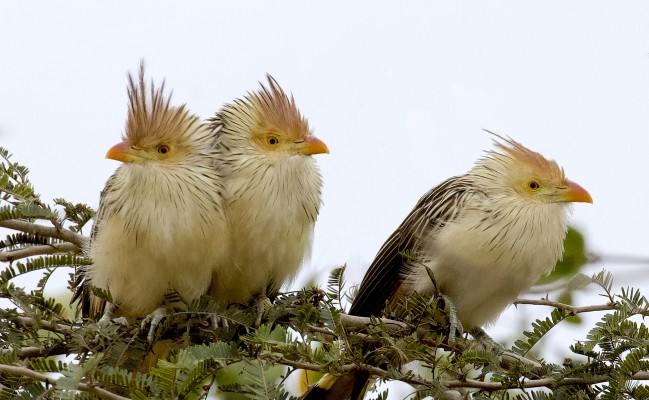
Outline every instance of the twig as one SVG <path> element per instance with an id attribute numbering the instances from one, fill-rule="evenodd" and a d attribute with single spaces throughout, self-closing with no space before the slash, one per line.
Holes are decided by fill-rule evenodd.
<path id="1" fill-rule="evenodd" d="M 486 382 L 474 380 L 453 380 L 444 383 L 448 388 L 474 388 L 489 391 L 518 388 L 524 389 L 529 388 L 549 387 L 573 385 L 592 385 L 607 382 L 611 377 L 604 375 L 597 375 L 589 378 L 565 378 L 558 380 L 551 378 L 545 378 L 530 380 L 521 380 L 518 386 L 508 386 L 498 382 Z M 649 372 L 642 371 L 631 376 L 630 380 L 649 380 Z"/>
<path id="2" fill-rule="evenodd" d="M 67 343 L 60 342 L 49 348 L 43 347 L 24 347 L 16 349 L 11 346 L 7 349 L 0 350 L 0 356 L 6 356 L 15 352 L 16 356 L 21 360 L 38 357 L 44 357 L 58 355 L 69 355 L 71 352 Z"/>
<path id="3" fill-rule="evenodd" d="M 334 332 L 326 328 L 316 326 L 311 324 L 307 324 L 306 326 L 308 329 L 310 331 L 323 334 L 326 339 L 331 340 L 336 340 L 338 339 L 338 335 Z"/>
<path id="4" fill-rule="evenodd" d="M 610 377 L 603 375 L 598 375 L 588 378 L 565 378 L 558 380 L 551 378 L 545 378 L 530 380 L 521 380 L 517 386 L 506 385 L 500 382 L 487 382 L 469 379 L 463 380 L 453 380 L 442 383 L 449 388 L 470 388 L 491 391 L 519 388 L 523 389 L 530 388 L 548 387 L 585 384 L 590 385 L 607 382 Z M 329 372 L 337 374 L 342 374 L 358 370 L 362 370 L 370 372 L 371 374 L 381 378 L 387 377 L 388 371 L 365 364 L 347 364 L 334 369 L 336 371 L 329 371 L 329 368 L 317 364 L 295 361 L 280 357 L 268 357 L 279 363 L 296 368 L 320 372 Z M 412 377 L 402 377 L 401 381 L 415 385 L 436 386 L 435 382 L 424 379 L 419 379 Z M 649 372 L 642 371 L 634 374 L 631 378 L 633 380 L 649 380 Z"/>
<path id="5" fill-rule="evenodd" d="M 216 378 L 216 374 L 212 374 L 212 377 L 209 383 L 203 386 L 203 393 L 199 396 L 199 400 L 206 399 L 207 399 L 210 391 L 215 382 Z"/>
<path id="6" fill-rule="evenodd" d="M 48 384 L 49 385 L 56 386 L 59 380 L 57 380 L 27 368 L 9 365 L 4 365 L 0 364 L 0 371 L 19 375 L 34 379 Z M 81 391 L 90 393 L 104 399 L 115 400 L 127 400 L 129 399 L 110 392 L 97 386 L 84 383 L 79 383 L 76 388 Z"/>
<path id="7" fill-rule="evenodd" d="M 597 305 L 579 307 L 566 304 L 545 299 L 531 300 L 533 299 L 516 299 L 513 304 L 516 305 L 522 304 L 533 305 L 540 305 L 558 308 L 568 311 L 570 315 L 576 315 L 582 313 L 602 311 L 612 311 L 618 309 L 618 305 L 614 303 L 610 303 Z M 640 313 L 648 317 L 649 313 Z"/>
<path id="8" fill-rule="evenodd" d="M 319 372 L 330 372 L 330 368 L 318 364 L 296 361 L 290 360 L 283 357 L 278 357 L 274 355 L 270 355 L 266 358 L 275 362 L 288 366 L 300 369 L 309 370 Z M 366 364 L 357 364 L 353 363 L 351 364 L 346 364 L 335 368 L 335 373 L 341 373 L 341 374 L 359 370 L 367 371 L 374 375 L 381 377 L 385 377 L 388 373 L 383 369 Z"/>
<path id="9" fill-rule="evenodd" d="M 542 364 L 536 361 L 517 354 L 508 350 L 506 350 L 501 354 L 502 364 L 506 367 L 515 363 L 520 362 L 524 364 L 533 368 L 539 369 L 544 368 Z"/>
<path id="10" fill-rule="evenodd" d="M 20 259 L 32 256 L 48 254 L 73 252 L 74 253 L 80 253 L 81 249 L 75 244 L 67 242 L 62 243 L 58 243 L 47 245 L 32 246 L 22 249 L 4 252 L 0 252 L 0 262 L 11 262 Z"/>
<path id="11" fill-rule="evenodd" d="M 24 347 L 17 351 L 18 357 L 21 359 L 41 356 L 44 353 L 44 349 L 40 347 Z M 12 347 L 8 349 L 0 350 L 0 355 L 4 356 L 12 353 L 15 351 Z"/>
<path id="12" fill-rule="evenodd" d="M 0 308 L 0 318 L 5 318 L 13 322 L 22 328 L 32 329 L 34 328 L 38 329 L 42 329 L 56 333 L 65 334 L 69 334 L 73 332 L 72 328 L 65 325 L 56 324 L 46 320 L 37 320 L 33 318 L 20 316 L 7 311 L 4 309 Z"/>
<path id="13" fill-rule="evenodd" d="M 638 264 L 649 264 L 649 258 L 642 256 L 629 255 L 617 254 L 594 254 L 590 253 L 592 254 L 587 254 L 588 262 L 591 263 L 605 263 L 609 264 L 613 263 Z"/>
<path id="14" fill-rule="evenodd" d="M 36 235 L 50 237 L 73 243 L 80 248 L 85 248 L 90 240 L 86 236 L 73 232 L 67 229 L 59 229 L 16 219 L 11 219 L 9 220 L 4 220 L 0 221 L 0 227 L 16 230 Z"/>
<path id="15" fill-rule="evenodd" d="M 363 317 L 345 314 L 340 314 L 340 319 L 345 328 L 352 331 L 366 331 L 368 325 L 376 325 L 377 322 L 384 325 L 389 333 L 392 333 L 406 330 L 406 331 L 415 329 L 414 327 L 406 323 L 384 318 L 377 318 Z"/>

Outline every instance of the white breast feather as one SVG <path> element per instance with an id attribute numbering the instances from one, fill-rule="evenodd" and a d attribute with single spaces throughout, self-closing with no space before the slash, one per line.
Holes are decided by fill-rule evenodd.
<path id="1" fill-rule="evenodd" d="M 438 288 L 452 299 L 457 309 L 458 317 L 466 330 L 493 321 L 516 298 L 535 283 L 541 275 L 550 272 L 562 255 L 564 238 L 567 228 L 568 213 L 570 206 L 565 203 L 542 204 L 523 201 L 511 198 L 488 202 L 477 196 L 462 212 L 456 221 L 448 224 L 440 232 L 433 232 L 422 250 L 425 265 L 433 272 Z M 414 274 L 409 281 L 413 290 L 424 292 L 433 289 L 427 273 L 422 269 Z"/>
<path id="2" fill-rule="evenodd" d="M 222 263 L 227 243 L 225 222 L 219 198 L 214 198 L 219 189 L 214 183 L 217 178 L 186 170 L 173 178 L 163 169 L 149 168 L 133 164 L 124 164 L 115 174 L 113 181 L 114 190 L 107 191 L 102 201 L 111 209 L 103 213 L 108 216 L 99 222 L 98 233 L 91 246 L 90 255 L 94 262 L 88 273 L 93 285 L 103 289 L 109 289 L 114 301 L 136 317 L 146 315 L 160 305 L 166 292 L 170 289 L 176 290 L 185 300 L 192 300 L 207 292 L 215 266 Z"/>
<path id="3" fill-rule="evenodd" d="M 227 214 L 231 235 L 232 252 L 227 272 L 221 275 L 215 295 L 220 301 L 247 303 L 253 296 L 266 293 L 268 284 L 271 292 L 278 290 L 285 283 L 294 278 L 300 267 L 310 255 L 314 226 L 320 205 L 321 176 L 313 158 L 299 155 L 274 157 L 264 156 L 244 156 L 240 154 L 223 164 L 227 169 L 223 174 L 229 177 L 226 184 Z"/>

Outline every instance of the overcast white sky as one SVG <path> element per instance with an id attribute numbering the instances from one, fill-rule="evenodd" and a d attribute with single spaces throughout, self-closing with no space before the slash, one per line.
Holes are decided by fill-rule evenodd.
<path id="1" fill-rule="evenodd" d="M 595 205 L 577 204 L 572 222 L 585 232 L 592 252 L 649 256 L 646 229 L 649 224 L 646 156 L 649 142 L 649 2 L 611 2 L 593 1 L 356 2 L 247 1 L 191 2 L 151 1 L 129 2 L 2 2 L 0 10 L 0 145 L 14 153 L 14 159 L 30 167 L 32 180 L 46 201 L 59 196 L 96 207 L 100 190 L 118 163 L 103 158 L 107 149 L 120 140 L 126 113 L 126 73 L 145 59 L 149 78 L 165 79 L 177 103 L 186 103 L 198 115 L 207 118 L 225 103 L 256 88 L 267 72 L 292 94 L 318 136 L 328 144 L 331 154 L 317 157 L 324 176 L 324 204 L 317 225 L 312 261 L 295 284 L 302 284 L 316 273 L 322 283 L 331 268 L 348 262 L 348 282 L 359 282 L 377 250 L 425 191 L 450 176 L 466 172 L 492 141 L 482 128 L 507 135 L 559 162 L 569 177 L 591 191 Z M 649 291 L 647 265 L 607 264 L 607 268 L 622 280 Z M 508 336 L 507 325 L 493 327 L 494 335 Z M 582 302 L 600 301 L 593 293 Z"/>

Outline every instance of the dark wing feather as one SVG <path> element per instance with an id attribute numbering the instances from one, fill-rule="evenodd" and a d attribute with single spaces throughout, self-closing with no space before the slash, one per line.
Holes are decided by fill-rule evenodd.
<path id="1" fill-rule="evenodd" d="M 96 319 L 102 315 L 104 311 L 106 301 L 92 294 L 91 284 L 87 276 L 87 268 L 92 268 L 92 264 L 87 266 L 79 266 L 75 269 L 74 288 L 73 296 L 70 303 L 79 300 L 82 312 L 82 317 L 87 318 Z M 90 236 L 90 246 L 99 233 L 99 222 L 106 218 L 107 211 L 110 207 L 107 203 L 107 193 L 115 189 L 117 172 L 108 179 L 108 180 L 100 195 L 100 202 L 94 220 Z"/>
<path id="2" fill-rule="evenodd" d="M 469 198 L 475 195 L 476 191 L 471 181 L 465 175 L 448 179 L 425 194 L 418 202 L 415 207 L 397 229 L 388 239 L 379 251 L 364 277 L 349 312 L 351 315 L 364 316 L 380 316 L 387 302 L 391 302 L 411 270 L 410 262 L 400 254 L 407 251 L 417 254 L 417 242 L 427 237 L 432 232 L 440 229 L 448 223 L 456 219 L 460 211 Z"/>

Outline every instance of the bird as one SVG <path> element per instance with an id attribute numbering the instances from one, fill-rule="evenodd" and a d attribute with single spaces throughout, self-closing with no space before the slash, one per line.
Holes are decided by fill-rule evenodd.
<path id="1" fill-rule="evenodd" d="M 542 275 L 550 272 L 561 258 L 572 202 L 592 203 L 591 195 L 580 185 L 567 179 L 563 169 L 555 162 L 509 138 L 487 131 L 493 135 L 495 149 L 487 151 L 466 174 L 449 178 L 423 195 L 402 223 L 383 244 L 364 277 L 349 311 L 350 315 L 379 317 L 387 304 L 394 304 L 405 297 L 418 293 L 425 295 L 440 292 L 451 299 L 463 328 L 470 331 L 479 331 L 484 325 L 492 322 L 523 292 L 530 288 Z M 364 370 L 338 376 L 327 374 L 303 396 L 304 400 L 357 398 L 363 397 L 369 376 Z M 412 255 L 420 262 L 412 263 Z"/>
<path id="2" fill-rule="evenodd" d="M 96 320 L 106 309 L 105 301 L 93 294 L 90 288 L 94 287 L 109 292 L 118 313 L 129 321 L 148 316 L 162 305 L 166 292 L 175 291 L 188 302 L 212 291 L 218 270 L 226 260 L 229 243 L 224 207 L 224 181 L 217 164 L 217 133 L 197 116 L 189 112 L 185 105 L 176 106 L 171 104 L 171 94 L 166 94 L 164 81 L 157 88 L 153 81 L 149 85 L 145 82 L 143 62 L 137 79 L 128 73 L 128 113 L 122 141 L 109 149 L 105 157 L 122 163 L 108 180 L 101 193 L 99 205 L 91 233 L 90 246 L 84 251 L 93 262 L 77 278 L 75 298 L 81 298 L 83 316 Z"/>
<path id="3" fill-rule="evenodd" d="M 260 313 L 256 323 L 260 323 L 261 313 L 269 298 L 275 296 L 284 284 L 290 282 L 310 255 L 314 228 L 321 205 L 322 177 L 313 155 L 330 152 L 326 144 L 315 136 L 306 119 L 300 112 L 292 95 L 288 96 L 272 76 L 267 75 L 268 85 L 260 84 L 261 88 L 226 104 L 209 120 L 211 126 L 219 135 L 219 165 L 225 180 L 225 211 L 228 224 L 230 243 L 226 268 L 219 276 L 214 293 L 215 299 L 223 304 L 258 302 Z"/>

